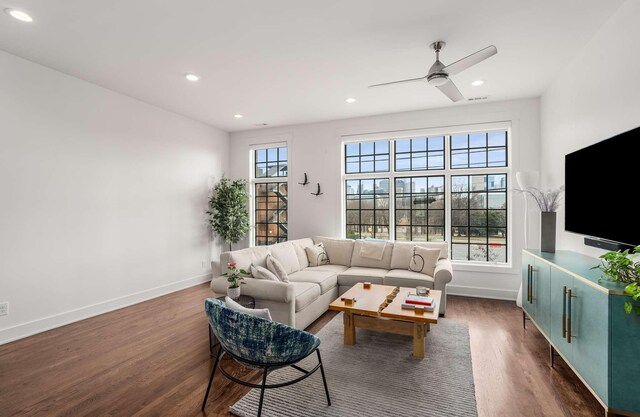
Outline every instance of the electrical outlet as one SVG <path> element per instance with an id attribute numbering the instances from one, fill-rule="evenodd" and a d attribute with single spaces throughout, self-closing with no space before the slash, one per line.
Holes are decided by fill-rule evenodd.
<path id="1" fill-rule="evenodd" d="M 9 302 L 1 302 L 0 305 L 0 316 L 7 315 L 9 314 Z"/>

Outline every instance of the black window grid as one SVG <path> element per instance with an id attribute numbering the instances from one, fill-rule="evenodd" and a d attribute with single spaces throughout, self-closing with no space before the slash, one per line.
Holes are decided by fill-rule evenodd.
<path id="1" fill-rule="evenodd" d="M 356 143 L 344 144 L 345 155 L 344 168 L 346 174 L 375 173 L 374 172 L 390 172 L 390 145 L 389 141 L 373 141 L 371 142 L 363 142 L 357 143 L 358 149 L 357 155 L 348 155 L 347 147 L 350 146 L 356 145 Z M 373 151 L 364 153 L 362 152 L 363 145 L 371 143 Z M 373 166 L 373 170 L 362 170 L 363 163 L 367 163 L 371 162 Z M 355 171 L 349 171 L 349 164 L 357 164 L 359 170 Z M 383 150 L 378 152 L 379 148 L 383 149 L 386 147 L 386 151 Z M 382 143 L 386 143 L 386 146 L 382 146 Z M 379 165 L 381 169 L 377 169 Z M 384 167 L 386 163 L 386 169 Z"/>
<path id="2" fill-rule="evenodd" d="M 486 132 L 475 132 L 466 134 L 467 138 L 467 146 L 463 148 L 453 149 L 453 135 L 447 135 L 441 138 L 449 141 L 449 158 L 444 158 L 446 147 L 442 150 L 430 150 L 427 142 L 426 159 L 427 167 L 423 169 L 416 169 L 413 165 L 412 156 L 418 155 L 422 157 L 425 151 L 414 151 L 413 143 L 411 143 L 409 152 L 397 152 L 397 141 L 387 141 L 387 149 L 394 145 L 394 164 L 392 170 L 389 163 L 389 169 L 377 170 L 374 162 L 374 170 L 362 171 L 362 164 L 364 157 L 372 157 L 368 161 L 375 161 L 376 156 L 384 156 L 387 164 L 390 156 L 388 152 L 377 153 L 375 142 L 373 153 L 357 154 L 358 171 L 347 172 L 348 159 L 345 146 L 345 165 L 346 181 L 358 181 L 360 191 L 362 181 L 377 180 L 372 178 L 349 179 L 349 175 L 377 172 L 390 172 L 395 173 L 428 171 L 437 169 L 442 170 L 450 169 L 452 172 L 457 169 L 502 168 L 508 168 L 508 131 L 504 131 L 504 145 L 490 145 L 489 134 L 496 131 L 488 131 Z M 471 246 L 484 245 L 486 255 L 485 259 L 489 262 L 492 248 L 499 247 L 504 249 L 497 262 L 505 262 L 509 259 L 508 246 L 507 223 L 508 209 L 507 204 L 506 173 L 498 172 L 496 173 L 469 175 L 446 175 L 451 182 L 454 177 L 484 177 L 486 183 L 488 176 L 497 175 L 505 177 L 505 189 L 487 189 L 480 191 L 466 191 L 468 205 L 472 196 L 484 194 L 487 204 L 487 209 L 477 209 L 469 208 L 465 210 L 467 215 L 467 225 L 463 226 L 469 231 L 473 229 L 484 228 L 484 242 L 477 243 L 470 240 L 470 233 L 467 233 L 467 243 L 453 242 L 454 230 L 457 226 L 453 222 L 453 213 L 457 210 L 451 206 L 451 224 L 448 231 L 446 227 L 446 215 L 444 225 L 437 225 L 432 227 L 443 227 L 445 237 L 449 235 L 452 252 L 454 245 L 466 245 L 467 254 L 466 259 L 471 259 Z M 347 220 L 346 225 L 348 238 L 352 227 L 357 228 L 357 237 L 362 237 L 363 229 L 367 227 L 373 237 L 377 237 L 379 227 L 387 228 L 385 233 L 389 233 L 391 226 L 388 217 L 385 223 L 378 222 L 377 211 L 381 211 L 376 203 L 378 197 L 374 196 L 373 222 L 367 223 L 362 222 L 362 208 L 363 194 L 347 194 L 346 198 L 352 201 L 358 200 L 358 209 L 347 209 Z M 385 199 L 389 203 L 392 196 L 396 200 L 394 230 L 398 239 L 397 227 L 407 226 L 412 240 L 414 236 L 413 211 L 420 211 L 425 209 L 416 209 L 410 208 L 410 214 L 411 224 L 397 225 L 397 211 L 402 209 L 397 208 L 397 199 L 406 195 L 401 195 L 395 192 L 395 181 L 403 177 L 392 177 L 387 180 L 394 181 L 394 194 L 383 193 Z M 504 208 L 498 209 L 488 209 L 489 194 L 503 194 Z M 465 151 L 467 156 L 467 165 L 453 167 L 453 154 L 457 151 Z M 485 218 L 483 225 L 470 226 L 472 210 L 479 210 L 483 211 Z M 441 152 L 443 156 L 443 164 L 435 167 L 429 165 L 429 152 L 436 154 Z M 504 163 L 490 163 L 489 153 L 496 150 L 504 151 Z M 485 142 L 487 146 L 471 146 L 471 135 L 485 134 Z M 470 154 L 476 152 L 483 152 L 485 161 L 482 165 L 471 164 Z M 409 161 L 410 169 L 397 170 L 398 154 L 406 156 Z M 498 212 L 502 222 L 501 226 L 491 225 L 489 217 Z M 490 241 L 491 237 L 490 230 L 497 231 L 502 231 L 499 237 L 502 241 L 498 243 Z M 349 221 L 349 210 L 358 212 L 357 222 Z M 417 225 L 427 229 L 427 240 L 431 237 L 430 229 L 432 225 L 427 221 L 427 225 Z M 447 193 L 451 198 L 455 193 L 453 189 L 446 191 L 442 193 L 446 199 Z M 444 201 L 442 212 L 446 213 L 447 208 Z M 431 209 L 427 209 L 426 219 L 430 219 L 427 212 Z M 390 212 L 386 208 L 382 211 Z M 477 255 L 473 260 L 478 260 Z M 429 194 L 437 193 L 427 193 L 427 199 Z M 361 149 L 362 145 L 357 148 Z"/>
<path id="3" fill-rule="evenodd" d="M 419 138 L 405 139 L 399 139 L 402 140 L 410 140 L 410 151 L 398 151 L 398 140 L 394 141 L 394 168 L 395 172 L 419 171 L 430 170 L 444 170 L 446 162 L 445 159 L 445 136 L 438 136 L 434 137 Z M 429 139 L 441 139 L 442 143 L 441 149 L 433 150 L 429 150 Z M 425 157 L 425 168 L 420 168 L 414 167 L 414 158 L 420 158 Z M 426 139 L 426 146 L 425 150 L 413 150 L 416 148 L 415 143 L 422 139 Z M 409 169 L 402 169 L 398 168 L 398 161 L 406 158 L 409 162 Z M 442 164 L 435 165 L 431 166 L 430 162 L 430 158 L 435 156 L 441 156 L 442 160 Z"/>
<path id="4" fill-rule="evenodd" d="M 414 233 L 415 228 L 422 228 L 426 229 L 426 241 L 432 241 L 432 235 L 431 230 L 437 228 L 442 228 L 442 236 L 444 241 L 446 234 L 446 219 L 445 221 L 446 206 L 445 199 L 446 191 L 445 176 L 424 176 L 422 177 L 396 177 L 394 182 L 395 198 L 395 223 L 394 228 L 396 240 L 406 240 L 404 239 L 398 239 L 398 231 L 400 227 L 407 227 L 409 232 L 409 237 L 408 241 L 414 241 Z M 411 185 L 411 181 L 417 179 L 425 179 L 427 186 L 430 178 L 438 178 L 442 179 L 443 188 L 442 191 L 431 191 L 427 188 L 424 192 L 415 192 L 410 184 L 408 192 L 398 192 L 398 181 L 408 181 Z M 434 209 L 429 209 L 430 199 L 438 196 L 442 196 L 442 208 Z M 430 223 L 430 212 L 442 212 L 442 223 Z M 397 223 L 400 219 L 399 212 L 409 212 L 409 224 L 404 224 Z M 422 212 L 426 221 L 422 224 L 414 224 L 415 217 L 413 212 Z M 402 207 L 398 202 L 409 197 L 410 204 L 410 208 Z M 426 203 L 427 209 L 414 208 L 414 206 L 421 203 Z M 419 202 L 419 198 L 427 198 L 426 202 Z M 432 234 L 436 237 L 441 235 Z"/>
<path id="5" fill-rule="evenodd" d="M 255 183 L 255 243 L 257 246 L 273 244 L 286 241 L 288 237 L 288 221 L 283 221 L 281 219 L 281 214 L 288 220 L 288 184 L 285 182 L 265 182 L 261 183 Z M 264 194 L 259 189 L 264 186 L 267 190 Z"/>
<path id="6" fill-rule="evenodd" d="M 502 168 L 508 166 L 508 131 L 504 131 L 505 139 L 504 146 L 489 146 L 489 136 L 490 132 L 477 132 L 465 134 L 467 137 L 467 145 L 468 146 L 454 149 L 453 146 L 452 139 L 450 139 L 450 164 L 452 170 L 459 169 L 490 168 Z M 505 155 L 504 164 L 495 164 L 491 165 L 489 161 L 489 155 L 491 151 L 499 151 L 503 150 Z M 486 146 L 470 147 L 471 135 L 484 133 Z M 484 153 L 485 160 L 484 164 L 477 165 L 471 163 L 471 155 L 475 153 Z M 466 165 L 453 165 L 454 161 L 454 155 L 458 154 L 467 155 L 467 161 Z M 461 134 L 451 135 L 451 137 L 456 136 L 461 136 Z"/>
<path id="7" fill-rule="evenodd" d="M 389 192 L 382 189 L 382 187 L 376 187 L 377 182 L 385 181 L 389 182 L 388 178 L 379 179 L 368 178 L 366 179 L 357 179 L 349 180 L 345 183 L 346 213 L 346 233 L 348 238 L 362 238 L 363 230 L 368 230 L 372 238 L 389 238 L 389 231 L 390 227 L 389 220 Z M 362 193 L 362 183 L 365 181 L 373 181 L 374 187 L 373 193 Z M 371 222 L 363 221 L 363 211 L 372 211 Z M 357 183 L 357 188 L 355 193 L 348 193 L 348 183 Z M 357 222 L 350 222 L 351 217 L 349 213 L 357 213 Z M 363 207 L 363 201 L 368 201 L 372 199 L 372 207 Z M 378 202 L 386 200 L 386 208 L 378 208 Z M 350 208 L 351 204 L 350 202 L 357 201 L 358 209 Z M 354 227 L 357 227 L 357 235 L 349 231 Z M 386 212 L 386 221 L 379 221 L 380 217 L 384 218 Z M 386 227 L 386 234 L 382 229 Z"/>
<path id="8" fill-rule="evenodd" d="M 288 147 L 273 147 L 275 148 L 259 149 L 254 150 L 254 178 L 269 178 L 288 177 Z M 265 153 L 265 160 L 259 162 L 259 153 L 263 152 Z M 269 151 L 272 151 L 275 150 L 276 158 L 269 158 Z M 270 172 L 269 168 L 275 166 L 275 171 Z M 261 175 L 260 170 L 262 167 L 264 175 Z"/>
<path id="9" fill-rule="evenodd" d="M 508 178 L 506 173 L 499 174 L 451 175 L 451 260 L 479 260 L 477 256 L 472 258 L 471 250 L 474 246 L 478 247 L 480 252 L 484 254 L 484 261 L 506 262 L 508 258 L 508 224 L 507 220 L 508 208 L 507 188 Z M 490 195 L 498 194 L 504 195 L 504 201 L 503 208 L 489 208 Z M 488 182 L 489 176 L 505 176 L 505 185 L 498 188 L 490 188 Z M 454 178 L 467 178 L 467 190 L 455 191 L 453 185 Z M 472 190 L 472 177 L 483 177 L 484 190 Z M 491 230 L 497 231 L 502 230 L 504 243 L 498 242 L 491 242 Z M 473 224 L 472 217 L 473 212 L 484 212 L 483 224 Z M 453 201 L 456 196 L 466 196 L 466 208 L 456 207 Z M 492 259 L 492 249 L 496 249 L 504 248 L 504 259 Z M 503 219 L 503 226 L 492 225 L 491 215 L 500 215 Z M 484 207 L 472 207 L 472 200 L 477 197 L 484 198 Z M 484 237 L 484 241 L 480 242 L 478 238 L 472 243 L 472 228 L 476 231 L 480 230 L 485 233 L 479 233 L 480 237 Z M 456 252 L 465 245 L 466 253 L 465 259 L 456 258 Z M 466 238 L 464 242 L 459 237 L 454 237 L 455 233 L 466 229 Z M 460 213 L 465 220 L 462 224 L 455 213 Z"/>

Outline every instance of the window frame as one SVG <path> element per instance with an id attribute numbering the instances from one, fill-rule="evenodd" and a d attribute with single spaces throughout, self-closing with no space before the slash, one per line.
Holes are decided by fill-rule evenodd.
<path id="1" fill-rule="evenodd" d="M 366 134 L 352 134 L 340 136 L 341 162 L 341 237 L 346 238 L 346 181 L 353 179 L 388 179 L 390 184 L 389 197 L 389 240 L 396 241 L 395 226 L 396 204 L 395 182 L 397 178 L 439 176 L 445 176 L 445 239 L 448 243 L 448 250 L 452 249 L 451 204 L 451 176 L 472 175 L 505 174 L 507 178 L 507 188 L 506 192 L 507 206 L 506 212 L 507 216 L 507 237 L 506 241 L 507 251 L 505 263 L 495 263 L 483 261 L 461 260 L 452 260 L 453 264 L 461 266 L 477 266 L 495 268 L 512 268 L 514 259 L 513 248 L 513 196 L 510 186 L 510 181 L 514 180 L 515 175 L 512 171 L 512 147 L 513 136 L 512 123 L 509 121 L 407 130 Z M 451 135 L 493 131 L 502 130 L 507 130 L 506 147 L 506 166 L 500 167 L 466 168 L 451 168 Z M 438 136 L 445 136 L 444 163 L 444 169 L 411 171 L 395 171 L 395 140 L 409 139 L 423 136 L 429 137 Z M 367 142 L 389 140 L 389 150 L 390 170 L 386 172 L 375 172 L 352 174 L 346 174 L 346 144 L 356 142 Z"/>
<path id="2" fill-rule="evenodd" d="M 291 159 L 290 144 L 288 140 L 283 140 L 258 144 L 249 146 L 249 160 L 250 164 L 249 169 L 249 208 L 251 229 L 249 235 L 249 243 L 250 247 L 258 246 L 256 237 L 257 229 L 256 185 L 258 184 L 287 183 L 287 241 L 290 234 L 289 226 L 291 223 L 289 202 L 290 190 L 289 176 L 288 175 L 291 171 Z M 256 177 L 256 151 L 266 149 L 271 149 L 273 148 L 287 148 L 287 176 L 260 177 Z M 263 247 L 268 245 L 259 245 Z"/>

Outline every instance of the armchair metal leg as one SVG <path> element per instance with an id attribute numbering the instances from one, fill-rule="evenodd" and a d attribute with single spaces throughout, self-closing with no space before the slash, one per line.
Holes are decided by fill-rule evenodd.
<path id="1" fill-rule="evenodd" d="M 268 367 L 265 367 L 264 370 L 260 396 L 257 417 L 261 417 L 261 414 L 263 403 L 265 389 L 267 376 Z"/>
<path id="2" fill-rule="evenodd" d="M 331 402 L 328 387 L 324 370 L 321 358 L 320 352 L 317 348 L 316 351 L 317 354 L 323 381 L 325 391 L 327 399 L 328 405 L 331 406 Z"/>
<path id="3" fill-rule="evenodd" d="M 222 347 L 220 346 L 218 350 L 218 352 L 211 374 L 206 392 L 202 405 L 201 410 L 204 411 L 205 407 L 212 384 L 214 377 L 218 364 L 222 351 Z"/>

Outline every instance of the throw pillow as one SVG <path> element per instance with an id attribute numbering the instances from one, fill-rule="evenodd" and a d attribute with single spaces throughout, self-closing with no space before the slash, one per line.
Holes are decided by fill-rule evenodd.
<path id="1" fill-rule="evenodd" d="M 276 276 L 281 282 L 289 283 L 289 279 L 285 269 L 283 265 L 275 258 L 269 253 L 266 259 L 266 263 L 268 270 Z"/>
<path id="2" fill-rule="evenodd" d="M 268 308 L 260 309 L 253 309 L 247 308 L 241 305 L 227 296 L 225 300 L 226 307 L 234 311 L 242 313 L 247 314 L 253 315 L 267 320 L 272 320 L 269 309 Z"/>
<path id="3" fill-rule="evenodd" d="M 252 264 L 250 267 L 250 271 L 253 278 L 274 281 L 280 281 L 276 275 L 275 275 L 270 271 L 266 268 Z"/>
<path id="4" fill-rule="evenodd" d="M 304 248 L 309 262 L 309 266 L 312 267 L 330 264 L 330 261 L 325 249 L 324 245 L 322 242 L 312 246 Z"/>
<path id="5" fill-rule="evenodd" d="M 438 259 L 440 254 L 440 248 L 426 248 L 418 246 L 414 246 L 413 250 L 413 254 L 410 261 L 409 270 L 427 275 L 433 277 Z"/>

